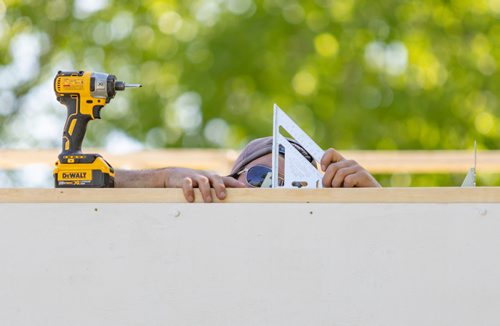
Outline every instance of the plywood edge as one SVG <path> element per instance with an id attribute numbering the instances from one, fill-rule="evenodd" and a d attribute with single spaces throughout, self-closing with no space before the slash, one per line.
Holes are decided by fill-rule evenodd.
<path id="1" fill-rule="evenodd" d="M 219 203 L 500 203 L 500 187 L 480 187 L 476 188 L 375 188 L 339 189 L 228 189 L 226 199 L 222 201 L 214 200 Z M 9 189 L 0 189 L 0 203 L 152 203 L 186 203 L 181 189 L 164 189 L 160 188 L 152 189 L 137 188 L 101 189 L 46 189 L 13 188 Z M 202 202 L 202 198 L 200 193 L 197 189 L 195 193 L 196 202 Z"/>

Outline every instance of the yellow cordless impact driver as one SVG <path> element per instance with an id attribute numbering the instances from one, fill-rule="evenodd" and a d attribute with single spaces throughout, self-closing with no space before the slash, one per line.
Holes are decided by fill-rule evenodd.
<path id="1" fill-rule="evenodd" d="M 114 186 L 114 171 L 110 164 L 100 155 L 95 153 L 89 154 L 82 153 L 81 148 L 88 122 L 95 119 L 100 119 L 100 111 L 115 95 L 117 91 L 122 91 L 129 87 L 141 87 L 141 84 L 128 84 L 116 80 L 116 76 L 104 73 L 77 71 L 59 71 L 54 80 L 54 88 L 58 101 L 67 107 L 67 117 L 63 131 L 62 144 L 62 151 L 59 155 L 54 171 L 55 187 L 71 187 L 98 188 Z"/>

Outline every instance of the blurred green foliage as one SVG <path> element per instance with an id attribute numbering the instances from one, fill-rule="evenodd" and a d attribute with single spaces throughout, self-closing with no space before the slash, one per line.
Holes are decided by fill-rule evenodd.
<path id="1" fill-rule="evenodd" d="M 288 0 L 185 0 L 181 1 L 51 0 L 0 0 L 0 77 L 3 82 L 20 70 L 11 67 L 22 47 L 12 47 L 24 36 L 37 44 L 31 76 L 0 87 L 0 100 L 9 91 L 17 101 L 27 95 L 34 87 L 53 78 L 57 70 L 91 70 L 112 73 L 125 81 L 143 83 L 143 88 L 118 95 L 102 114 L 107 128 L 91 128 L 88 137 L 89 144 L 100 146 L 109 130 L 120 130 L 149 147 L 240 147 L 250 139 L 272 134 L 272 103 L 276 103 L 323 147 L 346 149 L 471 149 L 476 138 L 479 149 L 498 149 L 500 141 L 499 124 L 500 102 L 500 0 L 421 0 L 417 1 L 321 0 L 300 1 Z M 17 110 L 0 110 L 2 127 L 17 114 Z"/>

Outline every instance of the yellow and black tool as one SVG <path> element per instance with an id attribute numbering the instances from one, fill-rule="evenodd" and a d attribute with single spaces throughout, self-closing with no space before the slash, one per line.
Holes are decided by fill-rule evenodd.
<path id="1" fill-rule="evenodd" d="M 104 73 L 77 71 L 59 71 L 54 80 L 54 88 L 58 101 L 67 107 L 67 117 L 63 132 L 62 143 L 62 151 L 59 155 L 54 171 L 55 187 L 85 187 L 98 188 L 114 186 L 114 171 L 110 164 L 100 155 L 95 153 L 89 154 L 82 153 L 81 148 L 88 122 L 95 119 L 100 119 L 100 111 L 115 96 L 116 92 L 124 90 L 128 87 L 141 87 L 141 84 L 128 84 L 116 80 L 116 76 Z"/>

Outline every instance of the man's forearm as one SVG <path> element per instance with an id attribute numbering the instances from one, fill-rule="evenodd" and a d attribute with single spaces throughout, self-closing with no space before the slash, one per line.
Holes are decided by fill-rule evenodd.
<path id="1" fill-rule="evenodd" d="M 115 187 L 120 188 L 156 188 L 167 187 L 165 180 L 168 173 L 168 168 L 162 168 L 164 169 L 144 170 L 117 170 L 115 173 Z"/>

